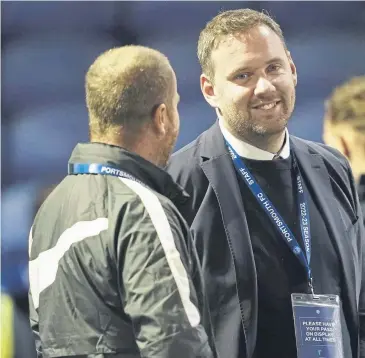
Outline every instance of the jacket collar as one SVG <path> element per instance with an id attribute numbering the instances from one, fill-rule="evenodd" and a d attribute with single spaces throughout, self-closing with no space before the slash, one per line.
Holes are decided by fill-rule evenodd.
<path id="1" fill-rule="evenodd" d="M 108 165 L 124 171 L 130 174 L 157 192 L 167 197 L 171 200 L 185 201 L 190 196 L 178 184 L 174 182 L 171 176 L 165 171 L 138 155 L 120 147 L 106 144 L 92 142 L 94 143 L 81 143 L 77 144 L 73 151 L 69 160 L 69 164 L 83 163 L 88 164 L 95 163 Z"/>
<path id="2" fill-rule="evenodd" d="M 210 128 L 200 135 L 198 139 L 198 144 L 200 148 L 200 154 L 203 159 L 213 159 L 225 155 L 229 155 L 224 140 L 224 138 L 220 129 L 218 121 L 216 121 Z"/>

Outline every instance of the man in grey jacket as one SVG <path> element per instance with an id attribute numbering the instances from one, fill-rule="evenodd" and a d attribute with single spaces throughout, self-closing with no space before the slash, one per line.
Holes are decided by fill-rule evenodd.
<path id="1" fill-rule="evenodd" d="M 134 358 L 138 357 L 179 358 L 213 357 L 204 324 L 209 332 L 208 320 L 204 308 L 204 296 L 200 270 L 188 228 L 170 199 L 181 203 L 188 196 L 161 167 L 165 166 L 174 145 L 179 129 L 178 100 L 176 78 L 167 58 L 157 51 L 139 46 L 127 46 L 108 51 L 97 58 L 86 75 L 86 97 L 89 114 L 90 143 L 78 144 L 71 155 L 68 174 L 49 196 L 38 212 L 30 233 L 30 319 L 36 338 L 38 357 L 100 357 Z"/>

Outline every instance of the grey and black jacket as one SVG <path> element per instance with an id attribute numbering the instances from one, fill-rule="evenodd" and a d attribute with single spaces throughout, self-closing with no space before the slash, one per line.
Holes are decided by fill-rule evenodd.
<path id="1" fill-rule="evenodd" d="M 171 201 L 189 200 L 187 196 L 166 172 L 140 157 L 121 148 L 99 143 L 77 144 L 68 163 L 97 163 L 115 167 L 129 173 L 145 185 L 130 179 L 106 175 L 84 174 L 67 176 L 48 197 L 37 214 L 30 233 L 30 257 L 29 268 L 30 290 L 30 318 L 39 357 L 79 357 L 100 358 L 104 357 L 131 358 L 141 357 L 172 358 L 214 357 L 209 343 L 210 333 L 209 319 L 204 306 L 205 299 L 198 260 L 187 225 Z"/>

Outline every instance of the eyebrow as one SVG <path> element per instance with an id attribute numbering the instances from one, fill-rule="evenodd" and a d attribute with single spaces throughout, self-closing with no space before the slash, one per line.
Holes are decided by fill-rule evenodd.
<path id="1" fill-rule="evenodd" d="M 266 62 L 266 65 L 277 62 L 283 63 L 284 62 L 282 58 L 278 57 L 276 57 Z"/>

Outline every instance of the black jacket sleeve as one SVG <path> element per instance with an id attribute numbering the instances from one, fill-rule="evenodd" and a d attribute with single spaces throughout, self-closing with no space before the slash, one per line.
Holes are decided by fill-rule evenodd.
<path id="1" fill-rule="evenodd" d="M 41 341 L 39 333 L 39 320 L 38 313 L 34 306 L 32 296 L 30 288 L 28 294 L 29 312 L 29 316 L 30 326 L 33 333 L 33 336 L 35 344 L 37 355 L 38 358 L 42 358 L 43 357 L 42 350 Z M 30 255 L 32 247 L 33 239 L 32 240 L 33 234 L 33 227 L 31 227 L 29 235 L 29 255 Z"/>
<path id="2" fill-rule="evenodd" d="M 120 215 L 125 216 L 128 212 L 128 220 L 121 220 L 117 253 L 117 264 L 119 268 L 121 293 L 125 313 L 130 317 L 134 328 L 137 344 L 143 357 L 166 358 L 182 358 L 213 357 L 206 332 L 203 327 L 198 298 L 193 282 L 193 276 L 197 274 L 193 262 L 189 256 L 186 243 L 190 238 L 185 237 L 179 218 L 175 214 L 171 204 L 162 203 L 154 193 L 146 190 L 143 198 L 130 202 Z"/>
<path id="3" fill-rule="evenodd" d="M 28 294 L 29 300 L 29 314 L 30 326 L 32 330 L 33 334 L 33 337 L 38 358 L 42 358 L 43 357 L 42 352 L 41 342 L 39 334 L 39 327 L 38 316 L 37 312 L 34 307 L 31 293 L 29 290 L 29 296 Z"/>

